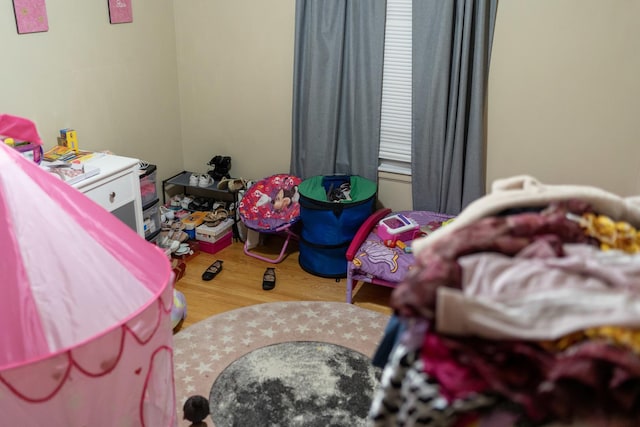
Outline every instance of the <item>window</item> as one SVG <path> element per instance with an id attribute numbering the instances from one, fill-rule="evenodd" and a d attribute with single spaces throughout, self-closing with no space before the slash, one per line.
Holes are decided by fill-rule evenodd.
<path id="1" fill-rule="evenodd" d="M 412 0 L 387 0 L 384 50 L 380 140 L 379 161 L 379 171 L 411 175 L 412 98 Z"/>

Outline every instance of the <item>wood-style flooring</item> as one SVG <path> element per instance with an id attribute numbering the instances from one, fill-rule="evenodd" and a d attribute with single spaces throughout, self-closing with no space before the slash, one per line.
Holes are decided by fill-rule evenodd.
<path id="1" fill-rule="evenodd" d="M 182 329 L 216 314 L 243 307 L 262 303 L 284 301 L 333 301 L 344 302 L 346 297 L 346 280 L 319 277 L 305 272 L 298 264 L 298 250 L 296 242 L 291 243 L 287 251 L 288 255 L 283 261 L 276 265 L 245 255 L 242 242 L 235 242 L 228 247 L 215 254 L 200 252 L 188 259 L 185 275 L 176 284 L 176 288 L 185 295 L 187 303 L 187 316 L 180 327 Z M 392 314 L 388 304 L 391 289 L 366 283 L 359 283 L 354 293 L 354 305 L 383 313 Z M 267 235 L 266 243 L 253 250 L 274 259 L 282 245 L 282 239 L 276 235 Z M 201 280 L 202 273 L 217 259 L 223 260 L 223 269 L 211 282 Z M 267 267 L 275 267 L 276 277 L 276 287 L 269 291 L 262 290 L 262 277 Z"/>

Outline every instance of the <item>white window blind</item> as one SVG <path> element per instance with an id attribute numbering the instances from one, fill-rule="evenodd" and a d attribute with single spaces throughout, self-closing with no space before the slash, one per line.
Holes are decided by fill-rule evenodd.
<path id="1" fill-rule="evenodd" d="M 412 84 L 412 0 L 387 0 L 387 6 L 383 66 L 383 78 L 381 116 L 380 147 L 379 154 L 381 171 L 411 174 Z"/>

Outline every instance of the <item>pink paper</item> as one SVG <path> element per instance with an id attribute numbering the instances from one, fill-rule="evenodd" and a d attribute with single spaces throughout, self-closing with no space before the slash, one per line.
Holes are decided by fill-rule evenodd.
<path id="1" fill-rule="evenodd" d="M 16 17 L 17 29 L 19 34 L 49 31 L 48 30 L 48 22 L 46 10 L 45 0 L 13 0 L 15 17 Z"/>
<path id="2" fill-rule="evenodd" d="M 109 0 L 109 10 L 110 22 L 111 24 L 122 23 L 128 23 L 132 22 L 132 11 L 131 0 Z"/>

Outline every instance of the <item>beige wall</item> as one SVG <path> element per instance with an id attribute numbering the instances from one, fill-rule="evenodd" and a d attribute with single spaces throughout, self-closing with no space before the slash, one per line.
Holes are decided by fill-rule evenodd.
<path id="1" fill-rule="evenodd" d="M 184 165 L 186 169 L 201 172 L 207 171 L 206 162 L 216 154 L 232 156 L 232 176 L 256 180 L 275 173 L 288 172 L 290 163 L 291 119 L 295 0 L 266 1 L 242 0 L 190 0 L 175 2 L 176 35 L 184 148 Z"/>
<path id="2" fill-rule="evenodd" d="M 488 147 L 488 180 L 523 173 L 531 174 L 548 183 L 572 183 L 598 186 L 623 195 L 640 194 L 640 42 L 640 27 L 637 22 L 640 11 L 640 2 L 586 0 L 558 1 L 547 0 L 531 2 L 500 2 L 492 54 L 489 86 Z"/>
<path id="3" fill-rule="evenodd" d="M 504 1 L 499 4 L 492 52 L 488 98 L 487 190 L 495 179 L 520 174 L 530 174 L 547 183 L 591 185 L 600 187 L 624 196 L 640 194 L 640 49 L 640 27 L 636 24 L 640 11 L 640 2 L 585 0 L 543 0 L 527 2 Z M 400 184 L 381 179 L 379 186 L 382 200 L 387 206 L 410 205 L 410 184 Z"/>
<path id="4" fill-rule="evenodd" d="M 133 0 L 133 24 L 109 24 L 107 1 L 83 1 L 59 0 L 47 2 L 48 32 L 17 35 L 12 1 L 5 1 L 0 4 L 0 48 L 2 65 L 0 69 L 0 112 L 26 117 L 34 121 L 47 149 L 54 145 L 60 128 L 71 127 L 77 130 L 80 148 L 92 150 L 110 150 L 118 154 L 139 158 L 158 165 L 159 169 L 167 173 L 181 170 L 182 164 L 173 6 L 171 2 L 152 0 Z"/>
<path id="5" fill-rule="evenodd" d="M 290 161 L 292 83 L 295 1 L 205 0 L 174 1 L 134 0 L 134 23 L 110 25 L 106 2 L 81 2 L 62 0 L 48 3 L 49 33 L 17 35 L 11 1 L 0 4 L 0 35 L 3 65 L 0 69 L 0 111 L 24 116 L 35 120 L 45 143 L 53 145 L 60 127 L 77 128 L 82 148 L 98 150 L 105 149 L 158 164 L 160 179 L 184 169 L 205 172 L 207 162 L 215 153 L 233 156 L 232 175 L 253 178 L 288 170 Z M 498 11 L 489 84 L 487 180 L 527 172 L 546 182 L 597 185 L 625 195 L 640 193 L 640 169 L 635 165 L 640 155 L 638 116 L 640 112 L 640 28 L 634 23 L 640 11 L 640 2 L 584 0 L 541 0 L 534 2 L 501 2 Z M 410 183 L 386 176 L 379 181 L 380 202 L 397 210 L 411 207 Z"/>
<path id="6" fill-rule="evenodd" d="M 639 127 L 635 126 L 640 109 L 640 54 L 640 28 L 634 24 L 640 4 L 621 1 L 575 0 L 559 2 L 545 0 L 534 2 L 501 2 L 498 10 L 489 83 L 488 110 L 487 185 L 496 178 L 523 173 L 531 174 L 546 182 L 596 185 L 625 195 L 640 193 L 640 173 L 635 164 L 640 154 Z M 294 15 L 295 5 L 293 0 L 264 3 L 245 0 L 235 2 L 198 0 L 187 2 L 175 2 L 185 163 L 186 168 L 201 170 L 208 158 L 217 153 L 233 155 L 234 163 L 232 173 L 257 179 L 273 172 L 288 170 L 289 162 Z M 386 174 L 379 179 L 379 196 L 383 205 L 399 210 L 411 207 L 410 181 Z"/>

